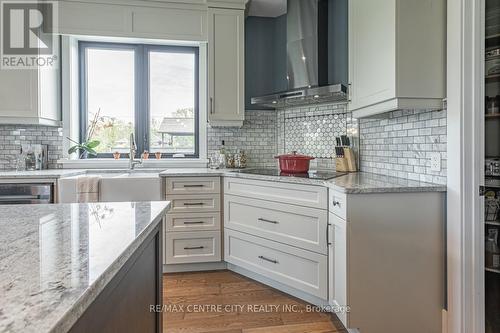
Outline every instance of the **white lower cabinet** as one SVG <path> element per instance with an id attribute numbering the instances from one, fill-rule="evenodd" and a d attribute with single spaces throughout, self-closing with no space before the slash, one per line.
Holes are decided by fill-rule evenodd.
<path id="1" fill-rule="evenodd" d="M 325 302 L 328 298 L 328 200 L 326 187 L 226 177 L 224 183 L 224 257 L 225 261 L 274 281 L 285 290 L 290 287 L 296 291 L 299 297 L 312 298 L 319 303 Z"/>
<path id="2" fill-rule="evenodd" d="M 209 212 L 207 213 L 171 214 L 166 215 L 166 232 L 185 231 L 213 231 L 220 230 L 220 212 Z"/>
<path id="3" fill-rule="evenodd" d="M 268 201 L 229 195 L 225 195 L 224 202 L 225 227 L 268 239 L 291 245 L 326 255 L 327 253 L 327 239 L 326 235 L 327 221 L 327 211 L 311 208 L 273 202 Z"/>
<path id="4" fill-rule="evenodd" d="M 347 297 L 347 283 L 348 279 L 347 274 L 347 228 L 348 226 L 346 221 L 331 213 L 329 215 L 329 222 L 330 226 L 329 230 L 330 234 L 330 239 L 333 240 L 332 244 L 329 248 L 329 297 L 330 305 L 341 308 L 347 306 L 348 306 Z M 348 313 L 339 310 L 336 314 L 343 324 L 347 327 L 347 319 Z"/>
<path id="5" fill-rule="evenodd" d="M 220 262 L 222 258 L 221 249 L 221 241 L 220 182 L 220 177 L 173 177 L 166 179 L 164 184 L 166 199 L 171 201 L 171 207 L 165 219 L 164 265 Z"/>
<path id="6" fill-rule="evenodd" d="M 230 263 L 252 271 L 281 283 L 326 300 L 327 298 L 327 256 L 308 251 L 291 246 L 232 230 L 226 228 L 225 235 L 225 260 Z"/>
<path id="7" fill-rule="evenodd" d="M 167 199 L 171 201 L 170 213 L 185 213 L 208 212 L 220 212 L 220 194 L 194 194 L 192 195 L 167 195 Z"/>
<path id="8" fill-rule="evenodd" d="M 165 259 L 168 264 L 175 264 L 200 262 L 213 262 L 220 261 L 221 257 L 221 240 L 220 231 L 201 232 L 167 232 L 165 239 L 166 246 L 165 249 Z"/>

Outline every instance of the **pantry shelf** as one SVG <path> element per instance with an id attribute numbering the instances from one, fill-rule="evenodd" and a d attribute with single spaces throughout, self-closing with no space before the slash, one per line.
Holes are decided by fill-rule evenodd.
<path id="1" fill-rule="evenodd" d="M 500 221 L 485 221 L 486 224 L 500 226 Z"/>
<path id="2" fill-rule="evenodd" d="M 493 82 L 499 82 L 500 80 L 500 74 L 495 74 L 491 75 L 486 75 L 485 77 L 486 83 Z"/>
<path id="3" fill-rule="evenodd" d="M 498 269 L 496 269 L 485 267 L 485 270 L 489 272 L 498 273 L 500 274 L 500 270 Z"/>

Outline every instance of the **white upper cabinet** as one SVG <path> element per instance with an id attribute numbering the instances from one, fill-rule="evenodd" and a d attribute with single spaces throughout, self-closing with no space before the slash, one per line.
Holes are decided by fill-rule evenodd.
<path id="1" fill-rule="evenodd" d="M 0 124 L 27 124 L 57 126 L 61 125 L 60 93 L 59 74 L 59 69 L 44 68 L 38 69 L 18 69 L 0 70 Z"/>
<path id="2" fill-rule="evenodd" d="M 349 0 L 349 47 L 350 109 L 355 117 L 363 117 L 403 108 L 441 108 L 445 93 L 446 19 L 445 12 L 446 4 L 444 0 L 381 0 L 377 1 L 363 0 Z"/>
<path id="3" fill-rule="evenodd" d="M 208 104 L 209 116 L 208 115 L 209 123 L 213 126 L 231 126 L 242 127 L 244 118 L 244 11 L 237 9 L 229 9 L 209 8 L 208 12 L 209 28 L 209 96 Z"/>
<path id="4" fill-rule="evenodd" d="M 109 3 L 93 3 L 82 1 L 59 1 L 59 32 L 62 34 L 116 37 L 155 38 L 168 40 L 207 41 L 207 9 L 199 6 L 185 5 L 177 3 L 160 3 L 144 2 L 144 5 L 115 4 Z"/>

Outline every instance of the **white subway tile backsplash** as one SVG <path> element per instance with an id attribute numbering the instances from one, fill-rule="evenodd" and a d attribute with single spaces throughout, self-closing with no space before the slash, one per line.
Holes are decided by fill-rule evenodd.
<path id="1" fill-rule="evenodd" d="M 446 110 L 435 111 L 425 110 L 398 110 L 373 118 L 359 119 L 360 135 L 360 170 L 380 174 L 390 175 L 413 180 L 417 180 L 442 184 L 446 184 L 447 158 L 446 152 L 447 146 Z M 430 167 L 430 157 L 433 152 L 441 152 L 442 170 L 438 172 L 432 171 Z M 383 144 L 379 138 L 384 138 Z"/>
<path id="2" fill-rule="evenodd" d="M 22 144 L 43 144 L 48 145 L 49 155 L 49 168 L 58 168 L 57 160 L 63 158 L 63 142 L 62 129 L 60 128 L 35 125 L 0 125 L 0 170 L 12 170 L 16 168 L 17 160 Z"/>

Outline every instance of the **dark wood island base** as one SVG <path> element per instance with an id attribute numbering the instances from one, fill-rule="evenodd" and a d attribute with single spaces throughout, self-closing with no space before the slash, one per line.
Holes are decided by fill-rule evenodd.
<path id="1" fill-rule="evenodd" d="M 163 231 L 161 222 L 158 226 L 125 264 L 68 332 L 75 333 L 102 332 L 139 333 L 154 332 L 158 333 L 163 332 L 162 313 L 153 310 L 153 306 L 162 305 L 162 239 Z"/>

